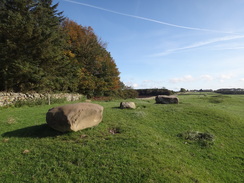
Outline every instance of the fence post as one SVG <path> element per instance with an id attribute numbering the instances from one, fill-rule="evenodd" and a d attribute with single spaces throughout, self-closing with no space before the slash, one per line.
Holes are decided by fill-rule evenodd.
<path id="1" fill-rule="evenodd" d="M 48 104 L 49 106 L 51 102 L 50 101 L 50 94 L 48 92 Z"/>

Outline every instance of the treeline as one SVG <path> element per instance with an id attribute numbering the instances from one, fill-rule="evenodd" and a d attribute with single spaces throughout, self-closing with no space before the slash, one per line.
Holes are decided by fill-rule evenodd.
<path id="1" fill-rule="evenodd" d="M 42 92 L 76 92 L 92 96 L 101 96 L 116 93 L 120 90 L 123 85 L 120 81 L 119 72 L 114 60 L 110 54 L 106 49 L 106 44 L 97 37 L 91 27 L 84 27 L 71 20 L 63 17 L 62 12 L 57 11 L 58 4 L 53 5 L 51 0 L 1 0 L 0 5 L 0 91 L 4 91 L 25 92 L 29 91 Z"/>
<path id="2" fill-rule="evenodd" d="M 170 90 L 166 89 L 139 89 L 135 90 L 137 91 L 139 96 L 143 97 L 144 96 L 150 96 L 165 95 L 170 95 L 174 94 L 174 92 Z"/>
<path id="3" fill-rule="evenodd" d="M 219 89 L 215 91 L 216 93 L 227 94 L 244 94 L 244 89 L 236 88 L 233 88 L 229 89 Z"/>

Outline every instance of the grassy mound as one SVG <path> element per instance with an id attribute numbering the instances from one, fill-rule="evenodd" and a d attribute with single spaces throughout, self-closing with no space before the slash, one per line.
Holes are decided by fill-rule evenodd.
<path id="1" fill-rule="evenodd" d="M 45 114 L 49 108 L 55 106 L 41 106 L 14 108 L 6 108 L 0 109 L 0 149 L 0 180 L 5 183 L 12 182 L 80 182 L 88 183 L 113 182 L 136 182 L 140 183 L 157 182 L 243 182 L 243 151 L 244 95 L 223 97 L 220 102 L 211 102 L 212 95 L 180 95 L 180 105 L 156 105 L 154 100 L 129 100 L 136 103 L 137 107 L 135 110 L 122 110 L 118 108 L 121 101 L 96 102 L 104 107 L 104 117 L 102 122 L 96 127 L 73 133 L 60 133 L 53 130 L 45 124 Z"/>

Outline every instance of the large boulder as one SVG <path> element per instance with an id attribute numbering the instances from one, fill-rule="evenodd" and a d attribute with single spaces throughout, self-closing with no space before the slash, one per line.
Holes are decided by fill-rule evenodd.
<path id="1" fill-rule="evenodd" d="M 123 109 L 135 109 L 136 107 L 135 103 L 133 102 L 121 102 L 120 104 L 120 108 Z"/>
<path id="2" fill-rule="evenodd" d="M 179 99 L 175 96 L 170 96 L 162 95 L 158 95 L 155 99 L 157 104 L 178 104 L 179 103 Z"/>
<path id="3" fill-rule="evenodd" d="M 74 104 L 70 104 L 53 108 L 49 110 L 46 114 L 46 121 L 49 126 L 54 129 L 61 132 L 74 131 L 76 131 L 95 126 L 99 124 L 102 120 L 103 116 L 103 107 L 97 104 L 87 103 L 78 103 Z"/>

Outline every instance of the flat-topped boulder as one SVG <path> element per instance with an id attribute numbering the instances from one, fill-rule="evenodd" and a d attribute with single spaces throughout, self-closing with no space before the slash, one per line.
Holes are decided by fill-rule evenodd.
<path id="1" fill-rule="evenodd" d="M 70 104 L 53 108 L 48 110 L 46 114 L 46 121 L 49 126 L 54 129 L 61 132 L 74 131 L 76 131 L 95 126 L 99 124 L 102 120 L 103 116 L 103 107 L 97 104 L 87 103 L 78 103 L 74 104 Z"/>
<path id="2" fill-rule="evenodd" d="M 136 107 L 135 103 L 133 102 L 121 102 L 120 104 L 120 108 L 123 109 L 135 109 Z"/>
<path id="3" fill-rule="evenodd" d="M 162 95 L 158 95 L 155 99 L 157 104 L 178 104 L 179 103 L 179 99 L 175 96 L 171 95 L 173 96 Z"/>

